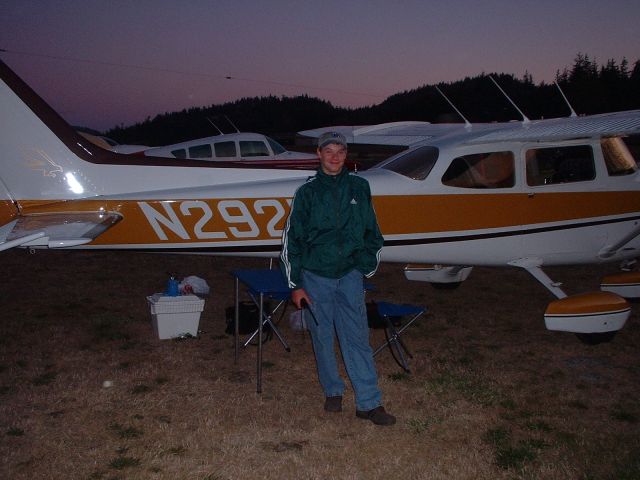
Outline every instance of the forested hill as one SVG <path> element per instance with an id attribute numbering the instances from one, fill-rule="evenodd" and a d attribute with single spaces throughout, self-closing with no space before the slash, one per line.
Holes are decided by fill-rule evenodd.
<path id="1" fill-rule="evenodd" d="M 416 120 L 434 122 L 458 122 L 462 120 L 431 84 L 393 95 L 378 105 L 353 109 L 335 107 L 329 102 L 307 96 L 245 98 L 232 102 L 159 115 L 132 126 L 121 126 L 108 131 L 106 135 L 126 144 L 165 145 L 217 134 L 214 124 L 227 133 L 235 130 L 224 117 L 228 117 L 242 131 L 259 132 L 273 137 L 285 143 L 290 143 L 296 131 L 331 125 L 363 125 L 394 121 Z M 555 84 L 535 83 L 529 73 L 518 79 L 513 74 L 484 74 L 449 83 L 442 83 L 438 86 L 470 122 L 503 121 L 520 118 L 519 114 L 499 91 L 487 75 L 492 75 L 522 111 L 531 119 L 568 116 L 569 110 Z M 592 114 L 640 108 L 640 60 L 636 61 L 631 69 L 625 58 L 619 63 L 612 59 L 600 66 L 586 55 L 578 54 L 572 67 L 557 72 L 556 80 L 578 114 Z"/>

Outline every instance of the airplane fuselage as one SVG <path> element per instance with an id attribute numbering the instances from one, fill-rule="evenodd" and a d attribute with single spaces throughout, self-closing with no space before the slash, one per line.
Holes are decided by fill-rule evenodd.
<path id="1" fill-rule="evenodd" d="M 486 124 L 475 127 L 453 126 L 448 134 L 420 144 L 359 175 L 369 180 L 380 226 L 385 239 L 382 261 L 436 263 L 462 265 L 504 265 L 532 257 L 541 265 L 593 263 L 638 257 L 640 214 L 640 175 L 634 158 L 622 138 L 592 134 L 572 139 L 533 140 L 537 129 L 560 128 L 551 121 L 530 124 Z M 0 178 L 0 240 L 15 241 L 37 233 L 42 237 L 25 242 L 23 246 L 69 246 L 74 248 L 160 250 L 221 254 L 274 256 L 279 252 L 282 232 L 293 193 L 314 171 L 242 167 L 235 164 L 119 155 L 99 149 L 75 134 L 43 101 L 3 65 L 3 81 L 0 85 L 0 107 L 5 121 L 0 132 L 2 151 Z M 631 121 L 639 123 L 637 112 L 630 112 Z"/>

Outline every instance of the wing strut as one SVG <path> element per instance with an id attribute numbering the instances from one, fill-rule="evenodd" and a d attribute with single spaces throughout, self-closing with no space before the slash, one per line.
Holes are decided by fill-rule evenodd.
<path id="1" fill-rule="evenodd" d="M 638 226 L 617 242 L 615 244 L 606 246 L 599 252 L 598 257 L 604 259 L 609 258 L 615 255 L 623 246 L 627 244 L 639 235 L 640 235 L 640 223 Z"/>
<path id="2" fill-rule="evenodd" d="M 532 258 L 524 258 L 509 262 L 510 265 L 522 268 L 526 270 L 529 273 L 559 299 L 567 298 L 567 294 L 560 288 L 562 284 L 561 282 L 555 282 L 551 280 L 541 268 L 541 263 L 538 259 Z"/>

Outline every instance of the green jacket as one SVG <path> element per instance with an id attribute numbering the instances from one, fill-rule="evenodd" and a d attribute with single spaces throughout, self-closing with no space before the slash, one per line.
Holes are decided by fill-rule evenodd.
<path id="1" fill-rule="evenodd" d="M 336 176 L 327 175 L 319 169 L 314 177 L 310 177 L 295 193 L 290 212 L 283 235 L 283 246 L 281 254 L 281 268 L 291 289 L 301 288 L 301 273 L 303 269 L 327 278 L 340 278 L 353 269 L 357 269 L 367 277 L 372 276 L 378 267 L 383 238 L 380 232 L 372 204 L 369 184 L 364 178 L 351 174 L 345 168 Z"/>

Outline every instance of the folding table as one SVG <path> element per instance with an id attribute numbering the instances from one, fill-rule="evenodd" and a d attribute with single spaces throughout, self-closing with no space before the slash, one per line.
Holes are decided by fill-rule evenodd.
<path id="1" fill-rule="evenodd" d="M 258 308 L 259 312 L 258 328 L 245 344 L 245 347 L 256 334 L 258 338 L 257 347 L 257 393 L 261 393 L 262 389 L 261 379 L 262 368 L 263 326 L 268 324 L 286 350 L 291 350 L 277 328 L 270 319 L 273 313 L 290 298 L 290 290 L 279 269 L 247 269 L 231 271 L 235 281 L 235 326 L 234 333 L 235 355 L 235 363 L 239 362 L 239 304 L 240 282 L 246 287 L 249 295 Z M 265 298 L 279 301 L 276 307 L 269 312 L 265 312 L 264 305 Z"/>

